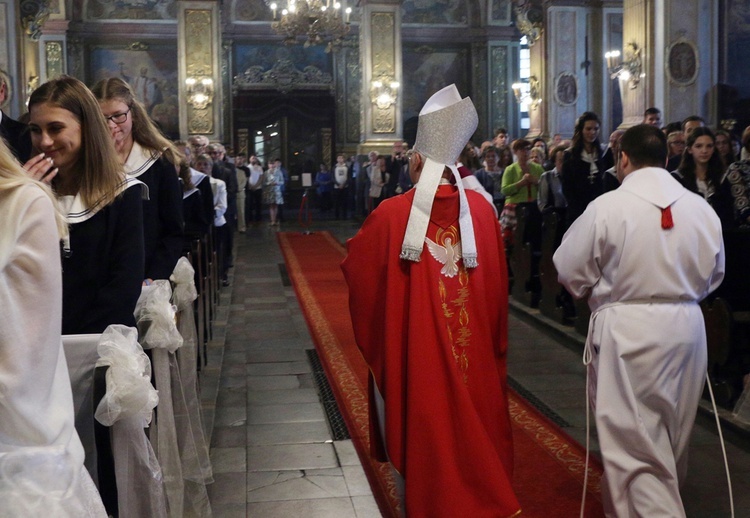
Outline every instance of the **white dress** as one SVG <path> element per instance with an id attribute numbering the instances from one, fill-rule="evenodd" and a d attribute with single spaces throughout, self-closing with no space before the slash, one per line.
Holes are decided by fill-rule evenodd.
<path id="1" fill-rule="evenodd" d="M 586 349 L 589 356 L 590 393 L 607 481 L 603 486 L 603 505 L 608 516 L 685 516 L 678 488 L 686 473 L 688 443 L 705 380 L 706 366 L 706 343 L 704 323 L 698 302 L 719 286 L 724 276 L 724 252 L 720 221 L 711 207 L 700 197 L 687 191 L 662 168 L 644 168 L 626 176 L 620 188 L 596 198 L 566 233 L 553 259 L 561 282 L 577 299 L 590 293 L 589 304 L 592 312 Z M 670 207 L 674 228 L 662 229 L 662 209 Z"/>
<path id="2" fill-rule="evenodd" d="M 107 516 L 101 500 L 84 464 L 84 450 L 74 427 L 74 412 L 70 380 L 61 341 L 62 287 L 59 244 L 52 203 L 37 186 L 29 185 L 0 192 L 0 280 L 0 367 L 0 516 L 54 516 L 58 517 Z"/>

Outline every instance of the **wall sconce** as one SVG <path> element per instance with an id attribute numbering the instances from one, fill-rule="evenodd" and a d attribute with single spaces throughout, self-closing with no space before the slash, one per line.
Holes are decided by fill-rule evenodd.
<path id="1" fill-rule="evenodd" d="M 26 98 L 25 102 L 27 109 L 30 99 L 30 97 L 33 92 L 39 85 L 39 80 L 40 82 L 39 76 L 33 74 L 29 76 L 26 86 Z"/>
<path id="2" fill-rule="evenodd" d="M 630 42 L 625 45 L 625 60 L 621 59 L 621 52 L 616 50 L 605 53 L 605 57 L 607 64 L 607 68 L 610 74 L 611 79 L 618 78 L 629 83 L 631 89 L 637 88 L 641 78 L 645 76 L 642 71 L 641 48 L 634 42 Z"/>
<path id="3" fill-rule="evenodd" d="M 519 105 L 527 105 L 532 109 L 536 109 L 542 101 L 539 81 L 536 76 L 531 75 L 528 83 L 519 82 L 512 85 L 512 90 Z"/>
<path id="4" fill-rule="evenodd" d="M 187 102 L 196 109 L 203 110 L 212 102 L 214 93 L 213 84 L 213 79 L 205 76 L 192 77 L 186 77 L 185 83 L 186 87 Z"/>
<path id="5" fill-rule="evenodd" d="M 398 90 L 400 87 L 400 83 L 386 76 L 382 76 L 378 79 L 372 81 L 370 93 L 371 102 L 376 105 L 380 109 L 386 109 L 395 104 L 398 97 Z"/>

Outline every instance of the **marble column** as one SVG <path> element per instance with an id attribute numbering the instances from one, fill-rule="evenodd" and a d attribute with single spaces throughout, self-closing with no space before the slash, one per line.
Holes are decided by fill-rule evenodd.
<path id="1" fill-rule="evenodd" d="M 180 137 L 185 139 L 192 135 L 205 135 L 211 140 L 222 140 L 222 84 L 220 48 L 221 37 L 219 23 L 219 1 L 178 1 L 178 68 L 180 119 Z M 198 83 L 210 82 L 213 96 L 209 103 L 201 103 L 187 95 L 187 82 L 190 77 Z"/>
<path id="2" fill-rule="evenodd" d="M 361 141 L 358 152 L 363 154 L 373 150 L 383 153 L 390 153 L 393 141 L 402 139 L 402 99 L 400 86 L 402 78 L 401 21 L 400 0 L 379 0 L 375 1 L 363 0 L 360 30 L 360 50 L 362 58 Z M 395 99 L 394 103 L 384 102 L 384 98 L 377 98 L 387 86 Z M 374 85 L 378 81 L 383 85 L 380 90 Z"/>

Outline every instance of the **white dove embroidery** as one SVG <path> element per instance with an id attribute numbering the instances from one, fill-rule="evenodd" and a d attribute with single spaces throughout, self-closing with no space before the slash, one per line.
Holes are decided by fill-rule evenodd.
<path id="1" fill-rule="evenodd" d="M 444 265 L 440 273 L 450 278 L 455 276 L 458 272 L 457 262 L 461 259 L 462 255 L 460 240 L 454 246 L 450 238 L 445 238 L 445 246 L 436 243 L 426 237 L 425 240 L 429 251 L 435 260 Z"/>

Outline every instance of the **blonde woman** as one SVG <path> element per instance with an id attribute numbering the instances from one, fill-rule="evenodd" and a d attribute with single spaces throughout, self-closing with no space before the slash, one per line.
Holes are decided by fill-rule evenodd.
<path id="1" fill-rule="evenodd" d="M 174 168 L 179 167 L 180 155 L 175 145 L 164 137 L 152 122 L 143 106 L 135 97 L 130 85 L 120 78 L 109 78 L 96 83 L 92 90 L 98 101 L 108 126 L 120 162 L 123 166 L 127 175 L 143 182 L 148 188 L 149 197 L 144 202 L 145 271 L 143 276 L 147 285 L 154 279 L 168 279 L 182 253 L 183 235 L 182 193 Z"/>
<path id="2" fill-rule="evenodd" d="M 1 514 L 11 516 L 105 517 L 106 513 L 94 484 L 84 466 L 84 451 L 74 427 L 74 412 L 70 381 L 61 341 L 62 282 L 58 242 L 67 235 L 66 224 L 49 189 L 31 178 L 17 163 L 4 142 L 0 139 L 0 284 L 0 305 L 3 309 L 0 319 L 0 456 L 0 473 L 13 473 L 12 477 L 0 477 Z"/>
<path id="3" fill-rule="evenodd" d="M 135 325 L 133 314 L 143 281 L 144 260 L 142 183 L 126 177 L 118 160 L 105 120 L 93 95 L 83 83 L 73 77 L 62 77 L 44 84 L 32 93 L 29 104 L 31 140 L 36 152 L 53 163 L 58 171 L 50 183 L 69 222 L 69 236 L 63 240 L 62 252 L 63 284 L 63 301 L 62 316 L 63 334 L 100 333 L 110 324 Z"/>

